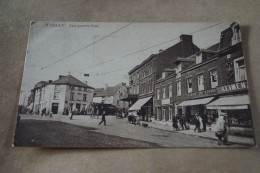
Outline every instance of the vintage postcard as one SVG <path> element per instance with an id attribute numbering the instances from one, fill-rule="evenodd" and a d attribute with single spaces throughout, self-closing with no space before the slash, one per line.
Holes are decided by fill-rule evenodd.
<path id="1" fill-rule="evenodd" d="M 241 34 L 239 23 L 235 22 L 203 23 L 101 23 L 88 22 L 84 23 L 70 22 L 31 22 L 27 51 L 21 89 L 16 129 L 14 137 L 14 146 L 52 147 L 85 148 L 135 148 L 168 147 L 246 147 L 255 146 L 245 58 L 243 54 Z"/>

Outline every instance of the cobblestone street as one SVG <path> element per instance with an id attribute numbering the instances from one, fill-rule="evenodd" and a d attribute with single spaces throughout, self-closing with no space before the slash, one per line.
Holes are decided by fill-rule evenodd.
<path id="1" fill-rule="evenodd" d="M 45 125 L 34 126 L 37 130 L 44 131 L 45 134 L 55 137 L 56 143 L 62 144 L 62 142 L 56 140 L 62 139 L 57 137 L 57 134 L 67 135 L 63 138 L 72 139 L 74 141 L 62 141 L 64 142 L 69 142 L 73 148 L 73 142 L 77 143 L 79 140 L 83 140 L 81 146 L 85 146 L 82 144 L 86 144 L 86 147 L 101 147 L 106 148 L 113 147 L 135 147 L 139 148 L 144 147 L 238 147 L 244 145 L 233 144 L 221 146 L 217 145 L 217 141 L 212 139 L 208 139 L 196 136 L 193 136 L 185 134 L 152 128 L 135 125 L 128 123 L 126 119 L 118 119 L 114 116 L 106 116 L 107 126 L 97 124 L 101 121 L 101 116 L 99 119 L 95 118 L 90 118 L 90 116 L 74 116 L 71 121 L 68 116 L 60 116 L 56 115 L 52 118 L 46 116 L 32 115 L 21 115 L 21 120 L 18 126 L 22 126 L 26 122 L 26 127 L 33 125 L 34 121 L 26 121 L 28 120 L 43 120 L 39 122 L 45 123 Z M 56 126 L 47 126 L 52 121 L 59 122 Z M 67 123 L 72 124 L 78 126 L 70 126 L 70 129 Z M 48 146 L 53 146 L 49 140 Z M 99 140 L 100 138 L 107 139 L 105 140 Z M 19 133 L 23 133 L 21 129 Z M 44 145 L 38 144 L 40 146 L 46 146 Z M 71 127 L 77 127 L 76 129 Z M 89 134 L 92 134 L 90 138 Z M 92 139 L 99 138 L 96 140 Z M 73 136 L 72 138 L 69 136 Z"/>

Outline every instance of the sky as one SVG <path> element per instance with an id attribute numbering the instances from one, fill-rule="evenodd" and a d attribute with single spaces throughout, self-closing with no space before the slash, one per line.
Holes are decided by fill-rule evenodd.
<path id="1" fill-rule="evenodd" d="M 128 72 L 134 67 L 153 54 L 158 53 L 160 49 L 166 49 L 180 41 L 180 34 L 189 34 L 193 33 L 193 42 L 200 48 L 206 48 L 214 44 L 219 42 L 221 32 L 230 26 L 231 22 L 215 23 L 105 23 L 88 22 L 84 23 L 68 22 L 35 22 L 31 25 L 28 38 L 27 53 L 25 62 L 23 78 L 21 90 L 20 104 L 24 103 L 25 97 L 27 98 L 31 89 L 40 81 L 57 80 L 59 75 L 66 75 L 70 74 L 82 81 L 87 81 L 88 85 L 98 89 L 106 85 L 113 86 L 119 83 L 124 82 L 128 84 Z M 84 76 L 84 74 L 89 74 L 89 77 Z M 165 44 L 159 44 L 166 42 Z M 138 51 L 138 53 L 132 53 Z"/>

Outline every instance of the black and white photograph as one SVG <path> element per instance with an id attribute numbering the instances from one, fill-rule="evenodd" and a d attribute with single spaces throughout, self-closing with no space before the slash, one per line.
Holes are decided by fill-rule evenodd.
<path id="1" fill-rule="evenodd" d="M 243 52 L 240 26 L 238 22 L 192 23 L 132 23 L 88 22 L 49 22 L 33 21 L 30 25 L 19 103 L 16 126 L 14 137 L 13 146 L 34 147 L 69 148 L 160 148 L 183 147 L 232 148 L 255 147 L 253 123 L 250 102 L 248 81 L 251 77 L 247 75 L 246 62 Z"/>

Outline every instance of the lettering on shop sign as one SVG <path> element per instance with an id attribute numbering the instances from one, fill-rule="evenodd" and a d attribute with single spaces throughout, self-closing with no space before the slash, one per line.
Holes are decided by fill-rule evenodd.
<path id="1" fill-rule="evenodd" d="M 235 91 L 238 90 L 247 89 L 247 82 L 245 81 L 241 82 L 240 82 L 232 84 L 219 87 L 218 88 L 218 92 L 222 93 L 225 92 Z"/>
<path id="2" fill-rule="evenodd" d="M 162 104 L 161 102 L 162 105 L 170 104 L 170 99 L 166 99 L 162 100 Z"/>
<path id="3" fill-rule="evenodd" d="M 216 93 L 216 89 L 214 88 L 215 89 L 201 91 L 187 94 L 187 96 L 191 97 L 201 95 L 208 95 Z"/>

